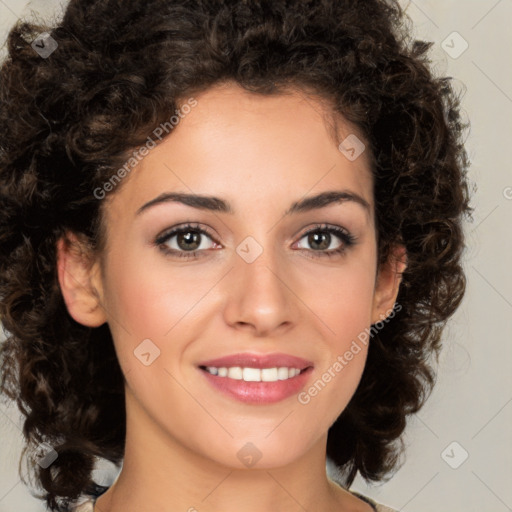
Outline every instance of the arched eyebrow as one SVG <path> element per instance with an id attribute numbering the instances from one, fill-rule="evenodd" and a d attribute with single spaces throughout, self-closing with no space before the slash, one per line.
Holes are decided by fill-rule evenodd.
<path id="1" fill-rule="evenodd" d="M 230 203 L 219 197 L 176 192 L 167 192 L 161 194 L 143 205 L 137 210 L 136 215 L 140 214 L 144 211 L 156 205 L 169 202 L 177 202 L 198 209 L 222 213 L 234 214 L 235 212 Z M 369 214 L 371 210 L 370 204 L 361 196 L 349 190 L 344 190 L 338 191 L 335 190 L 331 191 L 325 191 L 315 195 L 305 197 L 293 203 L 284 214 L 285 217 L 295 213 L 305 212 L 321 208 L 337 203 L 353 202 L 363 207 Z"/>

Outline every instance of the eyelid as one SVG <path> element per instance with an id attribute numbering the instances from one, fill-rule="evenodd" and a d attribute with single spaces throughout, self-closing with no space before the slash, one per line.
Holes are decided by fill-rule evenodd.
<path id="1" fill-rule="evenodd" d="M 348 236 L 352 236 L 349 230 L 343 227 L 334 224 L 324 223 L 314 223 L 313 225 L 303 229 L 305 230 L 298 233 L 301 233 L 296 237 L 301 238 L 310 233 L 323 230 L 327 231 L 332 230 L 332 231 L 341 233 Z"/>

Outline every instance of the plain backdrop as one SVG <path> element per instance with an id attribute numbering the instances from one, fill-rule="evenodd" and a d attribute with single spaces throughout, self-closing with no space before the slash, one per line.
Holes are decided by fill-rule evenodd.
<path id="1" fill-rule="evenodd" d="M 413 22 L 416 37 L 435 42 L 432 54 L 437 74 L 453 76 L 456 89 L 463 93 L 463 111 L 472 124 L 466 144 L 471 161 L 470 178 L 478 187 L 473 199 L 474 219 L 466 224 L 468 246 L 464 261 L 468 279 L 467 293 L 463 303 L 445 331 L 443 352 L 440 361 L 437 385 L 426 406 L 408 425 L 405 440 L 408 447 L 404 464 L 389 482 L 369 487 L 359 478 L 353 488 L 401 511 L 408 512 L 503 512 L 512 510 L 512 339 L 512 275 L 510 268 L 512 245 L 512 174 L 510 166 L 510 154 L 512 130 L 512 29 L 512 0 L 417 0 L 402 3 Z M 33 512 L 45 510 L 40 501 L 33 498 L 20 481 L 17 472 L 22 443 L 20 417 L 12 406 L 0 405 L 0 512 Z M 65 3 L 52 0 L 0 0 L 0 37 L 2 44 L 9 29 L 19 17 L 29 15 L 31 9 L 42 15 L 61 11 Z"/>

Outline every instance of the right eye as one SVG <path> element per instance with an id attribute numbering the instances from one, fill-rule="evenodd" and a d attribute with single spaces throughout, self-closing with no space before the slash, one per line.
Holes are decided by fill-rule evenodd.
<path id="1" fill-rule="evenodd" d="M 167 255 L 191 259 L 199 257 L 206 250 L 211 249 L 218 245 L 208 231 L 198 225 L 187 224 L 183 226 L 173 228 L 158 236 L 154 243 Z M 214 243 L 209 245 L 205 238 L 209 239 Z"/>

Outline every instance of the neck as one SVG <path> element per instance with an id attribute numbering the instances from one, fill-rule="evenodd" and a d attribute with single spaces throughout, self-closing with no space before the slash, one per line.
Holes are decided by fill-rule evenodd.
<path id="1" fill-rule="evenodd" d="M 189 449 L 152 421 L 131 394 L 127 391 L 127 428 L 123 467 L 114 485 L 97 500 L 95 512 L 138 512 L 142 510 L 159 510 L 167 512 L 212 512 L 221 510 L 225 512 L 259 512 L 268 510 L 288 512 L 309 510 L 364 511 L 369 510 L 362 502 L 328 479 L 325 468 L 326 442 L 327 436 L 323 437 L 302 456 L 291 464 L 260 469 L 228 467 Z"/>

